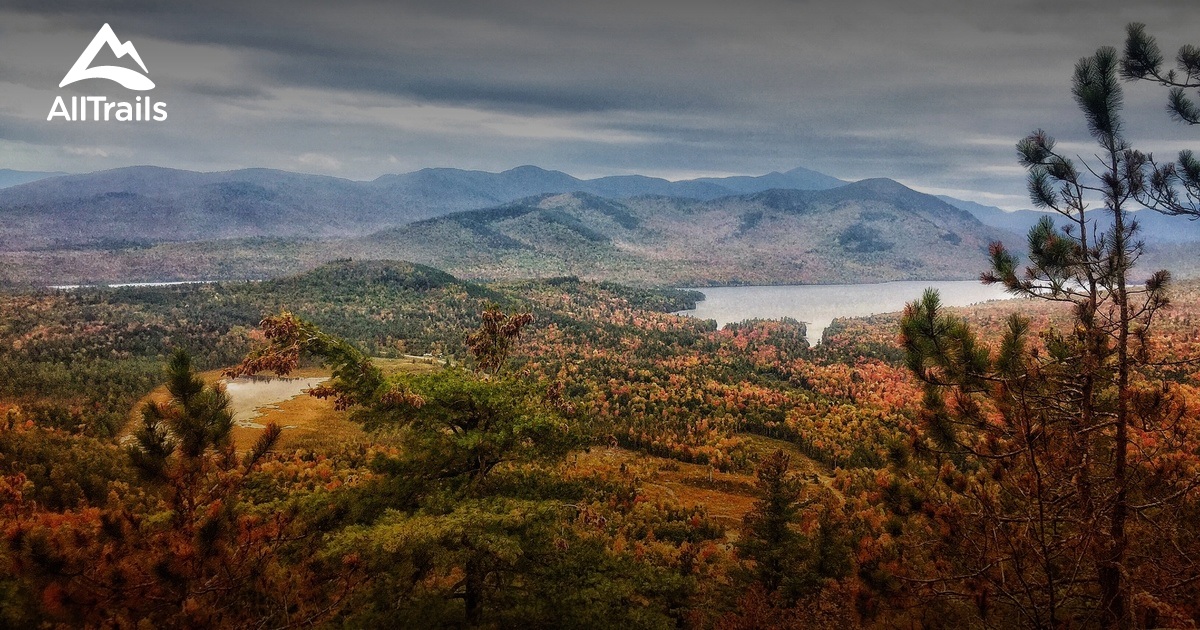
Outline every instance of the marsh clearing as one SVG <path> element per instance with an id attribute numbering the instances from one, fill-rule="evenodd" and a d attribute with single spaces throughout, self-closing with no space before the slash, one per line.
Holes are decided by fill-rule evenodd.
<path id="1" fill-rule="evenodd" d="M 224 376 L 222 368 L 199 373 L 206 383 L 223 385 L 230 397 L 230 408 L 234 415 L 233 442 L 236 450 L 249 450 L 267 424 L 275 423 L 284 429 L 276 450 L 301 448 L 318 450 L 346 443 L 348 439 L 362 436 L 361 427 L 349 419 L 349 412 L 336 410 L 333 400 L 315 398 L 307 394 L 308 390 L 328 380 L 331 376 L 328 369 L 317 367 L 304 367 L 284 377 L 266 375 L 249 378 L 230 379 Z M 433 371 L 441 368 L 440 362 L 422 357 L 407 357 L 398 359 L 374 358 L 375 364 L 388 374 L 403 372 L 413 373 Z M 140 425 L 141 408 L 149 401 L 166 402 L 169 396 L 165 384 L 156 389 L 131 410 L 131 421 L 126 427 L 126 441 Z"/>

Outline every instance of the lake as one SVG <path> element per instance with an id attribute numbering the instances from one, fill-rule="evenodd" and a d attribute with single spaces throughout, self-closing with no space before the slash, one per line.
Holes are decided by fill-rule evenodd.
<path id="1" fill-rule="evenodd" d="M 902 310 L 906 304 L 920 297 L 926 288 L 932 287 L 940 292 L 942 303 L 947 306 L 963 306 L 986 301 L 1011 298 L 1000 285 L 986 286 L 977 281 L 899 281 L 876 284 L 711 287 L 690 289 L 704 293 L 705 299 L 694 309 L 682 311 L 678 314 L 717 321 L 719 326 L 748 319 L 776 319 L 788 317 L 807 323 L 807 337 L 810 343 L 819 343 L 825 328 L 837 317 L 859 317 Z"/>
<path id="2" fill-rule="evenodd" d="M 137 288 L 174 286 L 196 284 L 209 284 L 221 282 L 229 282 L 231 281 L 213 280 L 188 280 L 184 281 L 163 281 L 141 282 L 106 283 L 96 284 L 50 285 L 46 288 L 58 290 L 68 290 L 101 288 Z"/>

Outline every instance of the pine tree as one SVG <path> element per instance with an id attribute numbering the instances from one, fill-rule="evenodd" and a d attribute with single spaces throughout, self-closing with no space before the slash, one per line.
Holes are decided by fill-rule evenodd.
<path id="1" fill-rule="evenodd" d="M 142 409 L 143 426 L 135 435 L 137 444 L 128 451 L 135 466 L 148 478 L 159 478 L 166 474 L 168 458 L 177 451 L 184 461 L 194 461 L 209 449 L 221 449 L 229 445 L 233 421 L 228 394 L 220 386 L 208 387 L 194 371 L 190 355 L 180 348 L 173 353 L 167 365 L 167 388 L 171 399 L 165 403 L 149 402 Z"/>
<path id="2" fill-rule="evenodd" d="M 398 456 L 377 458 L 372 467 L 399 489 L 375 521 L 336 540 L 334 546 L 370 550 L 367 560 L 391 588 L 409 588 L 409 597 L 397 599 L 393 594 L 369 599 L 361 623 L 395 622 L 398 614 L 413 626 L 437 625 L 449 619 L 472 628 L 489 622 L 489 602 L 496 598 L 503 576 L 530 570 L 528 554 L 551 544 L 553 525 L 561 525 L 562 507 L 549 502 L 498 496 L 487 485 L 498 467 L 528 463 L 555 464 L 581 442 L 564 414 L 570 414 L 556 389 L 532 379 L 509 376 L 502 371 L 521 330 L 533 320 L 527 312 L 509 316 L 493 306 L 482 312 L 483 326 L 467 336 L 476 371 L 449 365 L 430 374 L 385 376 L 371 358 L 344 340 L 328 335 L 312 324 L 287 313 L 264 319 L 262 325 L 268 343 L 232 372 L 239 375 L 269 370 L 282 375 L 295 368 L 302 355 L 317 357 L 332 369 L 331 384 L 311 391 L 314 396 L 332 398 L 366 428 L 391 431 L 400 446 Z M 449 584 L 445 591 L 423 592 L 425 580 Z"/>
<path id="3" fill-rule="evenodd" d="M 227 396 L 219 385 L 208 385 L 195 371 L 189 356 L 181 351 L 173 354 L 167 366 L 168 400 L 145 406 L 142 427 L 128 452 L 145 483 L 130 492 L 112 492 L 106 504 L 62 513 L 29 510 L 23 519 L 12 524 L 12 534 L 30 542 L 16 558 L 26 581 L 41 593 L 42 623 L 86 627 L 228 627 L 313 625 L 337 611 L 343 590 L 358 583 L 357 564 L 312 557 L 322 541 L 300 517 L 299 505 L 286 500 L 258 502 L 254 486 L 264 480 L 261 464 L 281 434 L 272 423 L 240 459 L 231 440 L 232 417 Z"/>
<path id="4" fill-rule="evenodd" d="M 800 512 L 806 504 L 804 500 L 804 486 L 797 476 L 790 473 L 790 457 L 781 450 L 777 450 L 760 462 L 756 472 L 756 487 L 761 497 L 744 519 L 745 525 L 739 544 L 739 552 L 754 563 L 753 574 L 769 595 L 778 592 L 801 567 L 804 557 L 805 540 L 797 529 Z"/>
<path id="5" fill-rule="evenodd" d="M 945 537 L 957 564 L 938 582 L 956 597 L 975 601 L 980 617 L 1005 618 L 1035 628 L 1098 621 L 1103 627 L 1126 628 L 1183 602 L 1155 563 L 1185 566 L 1192 551 L 1155 544 L 1174 527 L 1170 506 L 1187 501 L 1196 484 L 1177 471 L 1163 476 L 1160 459 L 1192 452 L 1184 406 L 1170 384 L 1155 378 L 1148 340 L 1156 314 L 1167 305 L 1168 273 L 1156 271 L 1142 285 L 1131 285 L 1130 275 L 1143 250 L 1131 212 L 1143 193 L 1148 159 L 1130 147 L 1122 132 L 1122 91 L 1117 78 L 1118 60 L 1115 49 L 1102 48 L 1076 65 L 1072 91 L 1099 149 L 1093 161 L 1077 161 L 1057 151 L 1053 138 L 1039 129 L 1017 144 L 1021 162 L 1028 170 L 1032 201 L 1066 220 L 1061 229 L 1045 218 L 1028 233 L 1029 265 L 1021 271 L 1017 257 L 997 243 L 991 248 L 992 270 L 982 276 L 985 283 L 1002 283 L 1010 293 L 1069 306 L 1069 325 L 1034 334 L 1027 319 L 1014 314 L 996 351 L 978 339 L 965 321 L 944 313 L 934 292 L 908 306 L 901 324 L 909 369 L 924 385 L 924 433 L 915 444 L 936 462 L 940 483 L 928 490 L 943 501 L 959 529 Z M 1096 201 L 1104 210 L 1089 210 Z"/>
<path id="6" fill-rule="evenodd" d="M 1189 45 L 1181 46 L 1175 58 L 1177 68 L 1164 71 L 1164 57 L 1155 39 L 1145 32 L 1145 24 L 1134 23 L 1127 25 L 1127 37 L 1121 65 L 1121 76 L 1127 80 L 1147 80 L 1169 88 L 1167 109 L 1174 120 L 1190 125 L 1200 124 L 1200 108 L 1187 92 L 1200 87 L 1200 48 Z M 1180 150 L 1177 162 L 1156 163 L 1151 155 L 1143 157 L 1151 168 L 1146 186 L 1139 193 L 1139 202 L 1166 214 L 1200 217 L 1200 161 L 1191 150 Z"/>

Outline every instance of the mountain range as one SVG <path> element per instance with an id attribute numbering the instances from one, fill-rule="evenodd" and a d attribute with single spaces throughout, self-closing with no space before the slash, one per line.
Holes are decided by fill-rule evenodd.
<path id="1" fill-rule="evenodd" d="M 649 194 L 708 200 L 744 192 L 779 187 L 825 190 L 846 183 L 804 168 L 757 177 L 709 178 L 676 182 L 634 175 L 585 180 L 532 166 L 523 166 L 499 173 L 440 168 L 386 176 L 367 182 L 265 169 L 207 173 L 152 167 L 131 167 L 78 175 L 58 176 L 0 190 L 0 251 L 100 247 L 134 243 L 210 240 L 256 236 L 329 238 L 361 236 L 371 232 L 453 212 L 499 205 L 539 194 L 581 192 L 617 199 Z"/>
<path id="2" fill-rule="evenodd" d="M 131 167 L 81 175 L 51 176 L 0 190 L 0 281 L 49 283 L 218 278 L 263 278 L 306 269 L 336 257 L 395 258 L 436 266 L 466 278 L 505 278 L 562 275 L 656 285 L 759 284 L 972 278 L 986 265 L 986 243 L 999 239 L 1019 249 L 1029 226 L 1046 213 L 1031 211 L 1010 212 L 959 199 L 929 196 L 883 178 L 849 183 L 804 168 L 753 177 L 703 178 L 677 181 L 634 175 L 584 179 L 530 165 L 498 173 L 441 168 L 358 181 L 264 169 L 206 173 L 151 167 Z M 1148 240 L 1166 244 L 1200 241 L 1200 224 L 1140 212 Z"/>
<path id="3" fill-rule="evenodd" d="M 1192 221 L 1182 217 L 1169 216 L 1149 210 L 1136 210 L 1132 214 L 1139 226 L 1140 237 L 1153 246 L 1200 242 L 1200 221 Z M 1042 217 L 1049 216 L 1060 226 L 1067 221 L 1057 213 L 1025 209 L 1014 211 L 1007 211 L 994 207 L 946 196 L 937 196 L 943 201 L 969 212 L 984 224 L 1005 230 L 1023 237 Z M 1102 216 L 1105 211 L 1098 209 L 1087 212 L 1090 217 L 1092 213 L 1098 213 L 1097 219 L 1106 223 L 1109 218 Z"/>
<path id="4" fill-rule="evenodd" d="M 648 285 L 705 285 L 888 281 L 901 279 L 974 278 L 985 263 L 988 243 L 1005 235 L 980 223 L 968 213 L 888 179 L 872 179 L 824 190 L 778 189 L 706 200 L 651 196 L 614 200 L 583 193 L 549 194 L 491 209 L 463 212 L 418 222 L 351 241 L 340 250 L 346 255 L 403 259 L 442 268 L 458 276 L 511 278 L 567 275 Z"/>

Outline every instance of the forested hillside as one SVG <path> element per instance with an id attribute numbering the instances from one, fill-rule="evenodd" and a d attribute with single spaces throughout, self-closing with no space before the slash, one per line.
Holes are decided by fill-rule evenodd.
<path id="1" fill-rule="evenodd" d="M 688 305 L 695 294 L 636 290 L 566 278 L 481 285 L 412 264 L 343 261 L 291 278 L 271 282 L 6 294 L 3 298 L 3 443 L 4 623 L 15 627 L 45 620 L 75 625 L 144 618 L 160 625 L 339 625 L 647 627 L 870 627 L 971 625 L 982 614 L 998 626 L 1018 617 L 1003 599 L 988 603 L 940 596 L 936 581 L 959 514 L 944 494 L 972 481 L 950 470 L 922 436 L 921 388 L 905 365 L 895 316 L 835 322 L 820 346 L 809 348 L 796 321 L 750 322 L 717 330 L 709 323 L 666 314 Z M 314 404 L 343 437 L 298 441 L 285 409 L 264 415 L 265 428 L 230 441 L 218 396 L 188 393 L 194 370 L 237 366 L 242 373 L 323 363 L 335 376 Z M 1152 339 L 1173 358 L 1196 357 L 1200 288 L 1185 284 Z M 994 349 L 1012 303 L 960 310 Z M 1197 592 L 1187 587 L 1157 595 L 1160 620 L 1193 617 Z M 1198 395 L 1194 363 L 1176 363 L 1169 373 L 1175 395 L 1192 406 Z M 1039 329 L 1067 320 L 1070 313 L 1052 304 L 1020 305 Z M 168 361 L 173 368 L 163 397 L 144 412 L 139 401 L 163 380 Z M 1193 545 L 1192 520 L 1179 518 L 1173 544 Z M 424 353 L 449 362 L 443 368 L 408 369 Z M 189 349 L 191 365 L 171 353 Z"/>
<path id="2" fill-rule="evenodd" d="M 972 279 L 986 263 L 988 242 L 1020 240 L 1011 234 L 982 224 L 965 211 L 882 178 L 819 191 L 777 190 L 723 197 L 708 201 L 656 196 L 612 200 L 583 193 L 541 195 L 497 207 L 466 211 L 412 223 L 359 238 L 327 240 L 262 238 L 157 245 L 127 244 L 113 247 L 0 253 L 6 264 L 0 278 L 11 283 L 60 284 L 209 279 L 261 279 L 298 272 L 336 258 L 413 260 L 471 279 L 514 279 L 575 275 L 581 278 L 647 286 L 872 282 L 906 279 Z M 309 229 L 301 217 L 286 220 L 293 231 Z"/>

